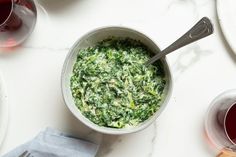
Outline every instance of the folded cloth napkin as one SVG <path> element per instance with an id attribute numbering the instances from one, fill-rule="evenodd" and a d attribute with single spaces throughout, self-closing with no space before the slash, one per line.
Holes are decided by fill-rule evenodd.
<path id="1" fill-rule="evenodd" d="M 77 139 L 62 133 L 56 130 L 49 128 L 44 131 L 39 133 L 33 140 L 20 146 L 8 153 L 2 156 L 3 157 L 17 157 L 26 151 L 30 152 L 34 157 L 93 157 L 96 155 L 99 145 L 97 144 L 82 140 L 81 139 Z"/>

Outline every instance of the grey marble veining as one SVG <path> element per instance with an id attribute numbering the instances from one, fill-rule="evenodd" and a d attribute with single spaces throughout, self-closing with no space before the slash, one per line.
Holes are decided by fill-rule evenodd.
<path id="1" fill-rule="evenodd" d="M 153 152 L 155 148 L 157 137 L 157 125 L 155 121 L 154 123 L 153 132 L 153 136 L 151 140 L 151 148 L 149 153 L 147 157 L 153 157 Z"/>
<path id="2" fill-rule="evenodd" d="M 55 51 L 59 51 L 57 52 L 64 51 L 69 51 L 70 48 L 69 47 L 61 48 L 52 47 L 44 46 L 23 46 L 20 48 L 28 49 L 32 49 L 32 50 L 36 49 L 40 50 Z"/>
<path id="3" fill-rule="evenodd" d="M 180 52 L 177 53 L 179 53 L 176 59 L 175 58 L 175 62 L 171 65 L 173 70 L 173 73 L 175 81 L 176 81 L 180 78 L 183 73 L 196 64 L 202 59 L 206 56 L 211 55 L 213 52 L 211 50 L 203 49 L 197 44 L 191 44 L 193 45 L 189 46 Z"/>

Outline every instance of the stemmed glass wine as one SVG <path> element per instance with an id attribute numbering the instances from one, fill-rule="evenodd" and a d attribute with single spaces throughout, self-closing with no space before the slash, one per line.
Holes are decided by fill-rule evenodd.
<path id="1" fill-rule="evenodd" d="M 219 153 L 218 157 L 236 157 L 236 90 L 230 90 L 221 94 L 215 98 L 211 104 L 207 113 L 205 124 L 205 125 L 207 136 L 211 144 L 212 143 L 219 151 L 220 149 L 220 155 Z"/>
<path id="2" fill-rule="evenodd" d="M 30 35 L 33 30 L 35 26 L 37 16 L 37 12 L 35 4 L 33 0 L 0 0 L 0 47 L 11 47 L 16 46 L 20 44 Z"/>

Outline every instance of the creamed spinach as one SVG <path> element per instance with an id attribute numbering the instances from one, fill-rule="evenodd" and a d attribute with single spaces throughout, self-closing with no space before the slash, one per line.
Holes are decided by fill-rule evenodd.
<path id="1" fill-rule="evenodd" d="M 109 38 L 92 47 L 78 50 L 78 54 L 77 59 L 73 67 L 73 72 L 70 83 L 72 94 L 76 105 L 83 115 L 96 124 L 100 126 L 116 128 L 123 128 L 135 126 L 151 117 L 160 107 L 160 102 L 163 97 L 163 93 L 166 83 L 165 73 L 161 61 L 157 61 L 155 65 L 145 66 L 144 64 L 150 57 L 150 51 L 141 42 L 127 38 L 128 39 L 113 38 Z"/>

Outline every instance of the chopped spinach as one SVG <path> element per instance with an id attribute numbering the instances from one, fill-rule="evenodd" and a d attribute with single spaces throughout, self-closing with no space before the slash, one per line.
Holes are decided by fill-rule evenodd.
<path id="1" fill-rule="evenodd" d="M 78 50 L 78 56 L 73 68 L 73 72 L 70 83 L 72 94 L 76 105 L 83 115 L 97 125 L 102 126 L 116 128 L 123 128 L 135 126 L 151 117 L 160 107 L 160 102 L 163 97 L 163 93 L 166 83 L 164 70 L 161 61 L 157 61 L 155 65 L 145 66 L 144 64 L 150 57 L 148 48 L 138 41 L 130 39 L 110 38 L 98 43 L 97 45 L 83 49 Z"/>

